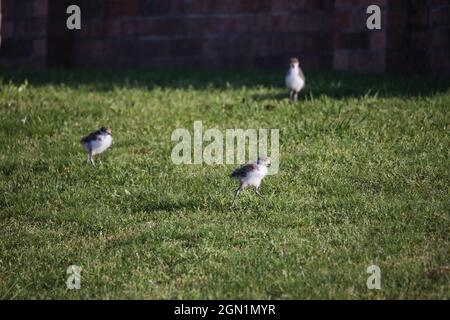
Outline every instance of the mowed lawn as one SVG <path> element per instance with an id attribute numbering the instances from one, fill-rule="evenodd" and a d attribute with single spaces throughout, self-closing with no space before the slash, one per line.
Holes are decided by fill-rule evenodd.
<path id="1" fill-rule="evenodd" d="M 241 299 L 417 299 L 450 299 L 450 273 L 444 267 L 450 265 L 449 162 L 450 138 L 450 77 L 387 75 L 357 75 L 333 73 L 307 73 L 307 87 L 296 104 L 289 103 L 283 83 L 283 72 L 255 71 L 69 70 L 3 71 L 0 76 L 0 298 L 7 299 L 141 299 Z M 243 193 L 235 210 L 229 209 L 237 182 L 228 177 L 236 165 L 174 165 L 171 159 L 172 148 L 171 133 L 179 127 L 192 131 L 196 120 L 203 121 L 203 128 L 280 129 L 280 172 L 263 180 L 261 191 L 268 199 L 262 201 L 250 190 Z M 79 138 L 104 124 L 112 126 L 114 145 L 99 158 L 95 169 L 87 164 Z M 81 290 L 66 289 L 67 268 L 71 265 L 81 266 Z M 381 268 L 381 290 L 368 290 L 366 270 L 372 264 Z"/>

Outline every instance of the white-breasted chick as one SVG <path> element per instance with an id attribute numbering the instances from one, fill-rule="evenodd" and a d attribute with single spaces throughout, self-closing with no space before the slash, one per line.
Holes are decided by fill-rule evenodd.
<path id="1" fill-rule="evenodd" d="M 235 204 L 237 198 L 241 191 L 247 187 L 254 187 L 256 193 L 259 197 L 263 198 L 259 191 L 259 188 L 263 178 L 268 174 L 268 169 L 271 165 L 271 160 L 265 156 L 260 156 L 256 162 L 245 165 L 233 171 L 231 175 L 232 178 L 236 178 L 240 183 L 239 187 L 235 192 L 233 202 L 231 207 L 233 208 Z"/>
<path id="2" fill-rule="evenodd" d="M 290 91 L 290 99 L 296 102 L 298 97 L 298 93 L 304 88 L 305 84 L 305 77 L 302 70 L 299 65 L 299 60 L 296 58 L 291 58 L 290 62 L 290 66 L 288 71 L 285 77 L 285 82 Z"/>
<path id="3" fill-rule="evenodd" d="M 84 137 L 80 141 L 80 142 L 85 150 L 88 154 L 88 160 L 95 168 L 95 164 L 93 158 L 94 155 L 100 154 L 107 150 L 111 146 L 112 142 L 112 130 L 107 127 L 102 127 L 98 130 Z"/>

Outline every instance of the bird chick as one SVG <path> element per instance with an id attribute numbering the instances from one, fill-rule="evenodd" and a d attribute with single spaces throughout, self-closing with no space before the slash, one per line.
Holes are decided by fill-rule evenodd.
<path id="1" fill-rule="evenodd" d="M 233 171 L 230 177 L 237 179 L 240 183 L 239 187 L 235 192 L 233 202 L 231 208 L 235 207 L 236 200 L 241 191 L 247 187 L 251 186 L 255 188 L 255 192 L 259 197 L 264 198 L 259 191 L 259 187 L 263 178 L 268 174 L 268 169 L 271 165 L 271 160 L 267 157 L 261 155 L 256 162 L 245 165 Z"/>
<path id="2" fill-rule="evenodd" d="M 110 147 L 112 143 L 112 132 L 110 128 L 106 127 L 101 127 L 99 130 L 95 131 L 84 137 L 80 141 L 83 147 L 88 154 L 88 161 L 95 167 L 93 156 L 102 153 Z"/>
<path id="3" fill-rule="evenodd" d="M 296 102 L 298 97 L 298 93 L 304 88 L 305 84 L 305 77 L 302 70 L 299 65 L 299 60 L 296 58 L 291 58 L 290 62 L 290 66 L 287 73 L 285 77 L 285 82 L 290 91 L 290 99 Z"/>

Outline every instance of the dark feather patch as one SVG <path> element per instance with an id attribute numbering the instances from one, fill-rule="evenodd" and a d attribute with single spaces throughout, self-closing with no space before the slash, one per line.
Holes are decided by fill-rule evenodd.
<path id="1" fill-rule="evenodd" d="M 237 178 L 241 178 L 246 177 L 246 176 L 250 171 L 257 170 L 257 165 L 255 164 L 247 164 L 249 165 L 245 165 L 237 169 L 232 172 L 231 177 Z"/>
<path id="2" fill-rule="evenodd" d="M 305 77 L 303 72 L 301 68 L 299 66 L 299 75 L 302 80 L 305 81 Z"/>
<path id="3" fill-rule="evenodd" d="M 87 143 L 96 140 L 100 140 L 101 132 L 101 130 L 96 130 L 98 131 L 93 132 L 86 136 L 82 138 L 81 138 L 80 142 L 83 143 Z"/>

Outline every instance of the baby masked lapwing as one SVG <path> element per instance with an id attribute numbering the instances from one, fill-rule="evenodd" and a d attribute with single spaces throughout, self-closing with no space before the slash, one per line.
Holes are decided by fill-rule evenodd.
<path id="1" fill-rule="evenodd" d="M 93 156 L 99 154 L 103 153 L 105 151 L 111 146 L 112 142 L 112 130 L 107 127 L 101 127 L 99 130 L 95 131 L 84 137 L 80 141 L 85 150 L 88 154 L 88 161 L 95 167 Z"/>

